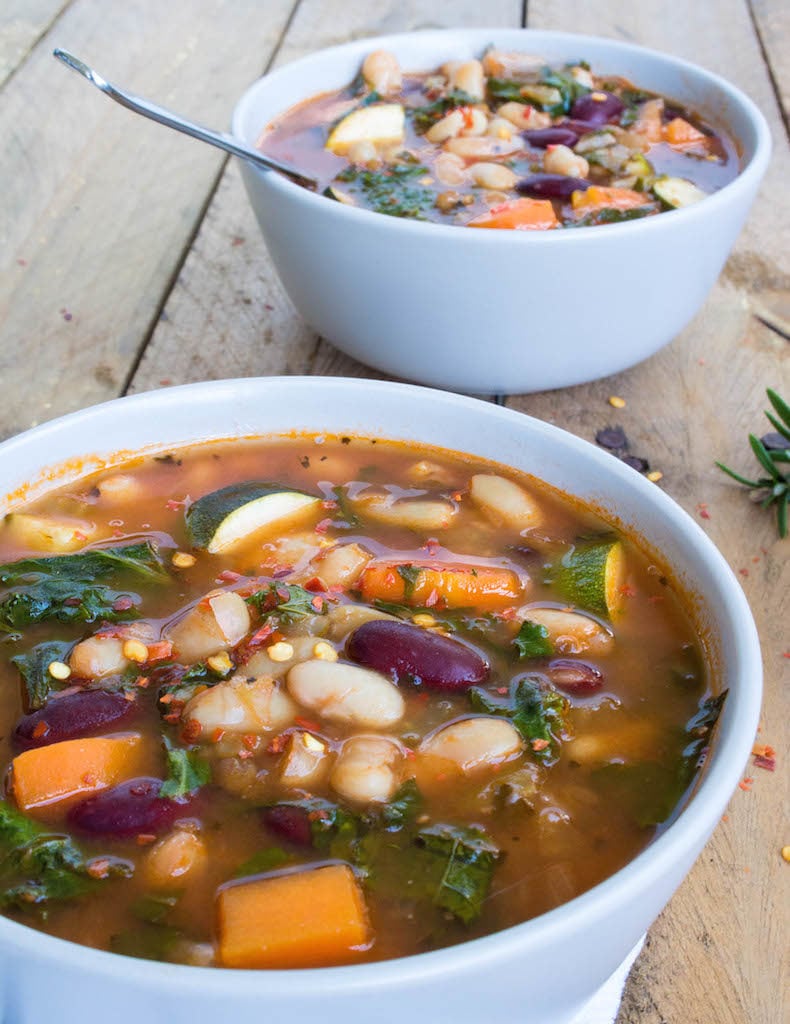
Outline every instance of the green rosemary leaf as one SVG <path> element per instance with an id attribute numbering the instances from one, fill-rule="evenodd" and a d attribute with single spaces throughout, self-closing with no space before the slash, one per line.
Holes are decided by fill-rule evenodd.
<path id="1" fill-rule="evenodd" d="M 782 481 L 782 475 L 776 466 L 759 438 L 752 434 L 749 434 L 749 441 L 756 458 L 773 479 L 778 481 Z"/>
<path id="2" fill-rule="evenodd" d="M 790 428 L 790 406 L 772 389 L 768 388 L 766 392 L 769 400 L 779 416 L 787 427 Z M 779 428 L 784 435 L 790 437 L 790 434 Z"/>
<path id="3" fill-rule="evenodd" d="M 716 461 L 715 464 L 718 468 L 735 480 L 745 486 L 756 489 L 761 486 L 759 482 L 750 480 L 740 475 L 720 462 Z"/>

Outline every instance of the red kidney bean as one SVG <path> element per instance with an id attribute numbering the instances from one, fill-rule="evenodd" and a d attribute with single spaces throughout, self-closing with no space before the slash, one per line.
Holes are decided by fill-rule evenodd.
<path id="1" fill-rule="evenodd" d="M 587 662 L 573 659 L 553 659 L 548 666 L 548 675 L 556 688 L 575 695 L 584 695 L 598 690 L 604 685 L 604 675 L 597 667 Z"/>
<path id="2" fill-rule="evenodd" d="M 307 847 L 312 846 L 312 830 L 308 811 L 305 808 L 284 804 L 265 808 L 261 812 L 261 817 L 265 826 L 279 837 L 296 845 Z"/>
<path id="3" fill-rule="evenodd" d="M 558 174 L 534 174 L 517 182 L 515 188 L 521 194 L 537 198 L 568 199 L 574 191 L 586 191 L 592 183 L 584 179 Z"/>
<path id="4" fill-rule="evenodd" d="M 489 665 L 478 652 L 457 640 L 437 634 L 407 623 L 384 620 L 373 620 L 363 624 L 353 631 L 347 642 L 346 651 L 351 660 L 389 676 L 395 680 L 406 678 L 429 689 L 450 691 L 464 690 L 485 680 L 489 671 Z"/>
<path id="5" fill-rule="evenodd" d="M 13 733 L 13 742 L 16 749 L 24 750 L 41 747 L 62 741 L 84 737 L 121 725 L 133 716 L 138 710 L 137 703 L 126 699 L 122 693 L 97 690 L 87 690 L 50 698 L 45 707 L 22 717 L 17 723 Z"/>
<path id="6" fill-rule="evenodd" d="M 575 101 L 570 111 L 572 118 L 581 120 L 597 126 L 617 121 L 624 110 L 624 104 L 615 94 L 595 90 L 578 97 Z"/>
<path id="7" fill-rule="evenodd" d="M 193 796 L 176 799 L 162 798 L 158 794 L 164 782 L 159 778 L 142 777 L 130 780 L 103 791 L 71 808 L 68 815 L 69 824 L 83 832 L 106 837 L 127 838 L 142 834 L 158 835 L 166 831 L 180 818 L 188 817 L 195 800 Z"/>
<path id="8" fill-rule="evenodd" d="M 560 125 L 543 129 L 524 130 L 520 135 L 532 146 L 538 148 L 545 148 L 551 145 L 564 145 L 570 147 L 574 146 L 578 140 L 580 133 L 565 125 Z"/>

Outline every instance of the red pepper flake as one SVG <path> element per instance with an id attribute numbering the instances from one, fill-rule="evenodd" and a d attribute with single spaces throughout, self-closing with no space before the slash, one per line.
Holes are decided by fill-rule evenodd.
<path id="1" fill-rule="evenodd" d="M 132 597 L 125 595 L 118 597 L 113 603 L 112 607 L 114 611 L 119 612 L 126 611 L 132 608 L 134 603 Z"/>
<path id="2" fill-rule="evenodd" d="M 27 260 L 21 257 L 17 259 L 17 264 L 21 266 L 27 266 Z"/>
<path id="3" fill-rule="evenodd" d="M 326 533 L 333 522 L 332 518 L 328 517 L 318 522 L 314 528 L 314 532 L 321 535 Z"/>
<path id="4" fill-rule="evenodd" d="M 169 705 L 174 699 L 174 695 L 171 693 L 165 693 L 159 697 L 159 703 L 165 705 Z"/>
<path id="5" fill-rule="evenodd" d="M 314 593 L 317 592 L 324 592 L 327 588 L 323 580 L 318 576 L 313 576 L 303 584 L 304 589 Z"/>
<path id="6" fill-rule="evenodd" d="M 301 728 L 308 731 L 320 733 L 320 725 L 311 720 L 301 716 L 297 716 L 294 720 L 295 724 Z"/>
<path id="7" fill-rule="evenodd" d="M 327 592 L 328 594 L 336 597 L 341 595 L 345 592 L 345 588 L 339 584 L 335 584 L 328 587 Z"/>
<path id="8" fill-rule="evenodd" d="M 145 846 L 150 845 L 156 841 L 156 835 L 148 833 L 141 833 L 137 835 L 136 840 L 137 845 L 141 846 Z"/>
<path id="9" fill-rule="evenodd" d="M 43 738 L 49 732 L 50 728 L 47 722 L 41 719 L 35 726 L 32 732 L 32 739 L 38 739 Z"/>
<path id="10" fill-rule="evenodd" d="M 538 752 L 545 750 L 549 745 L 549 741 L 545 739 L 540 738 L 536 738 L 531 741 L 531 746 L 533 751 Z"/>
<path id="11" fill-rule="evenodd" d="M 264 308 L 268 311 L 272 311 L 275 309 L 274 305 L 273 305 L 269 303 L 264 303 Z"/>
<path id="12" fill-rule="evenodd" d="M 284 750 L 288 740 L 288 734 L 279 734 L 271 740 L 266 749 L 266 753 L 276 755 L 281 754 Z"/>
<path id="13" fill-rule="evenodd" d="M 707 520 L 711 518 L 708 508 L 707 503 L 701 502 L 696 504 L 696 511 L 700 518 Z"/>
<path id="14" fill-rule="evenodd" d="M 324 606 L 324 599 L 321 595 L 317 595 L 311 600 L 311 605 L 317 613 L 322 613 Z"/>
<path id="15" fill-rule="evenodd" d="M 181 509 L 184 505 L 184 501 L 180 501 L 175 499 L 168 499 L 165 503 L 165 508 L 169 511 L 177 511 Z"/>
<path id="16" fill-rule="evenodd" d="M 231 239 L 231 244 L 234 248 L 244 244 L 246 240 L 243 236 L 236 235 Z"/>
<path id="17" fill-rule="evenodd" d="M 168 641 L 161 641 L 147 645 L 148 655 L 147 663 L 153 663 L 170 658 L 173 652 L 173 645 Z"/>
<path id="18" fill-rule="evenodd" d="M 790 659 L 790 651 L 786 651 L 782 653 L 782 657 L 787 658 L 785 659 Z"/>
<path id="19" fill-rule="evenodd" d="M 407 760 L 412 760 L 416 759 L 416 751 L 412 749 L 407 747 L 404 751 L 404 755 Z"/>
<path id="20" fill-rule="evenodd" d="M 197 742 L 202 732 L 202 726 L 200 722 L 194 719 L 193 719 L 186 723 L 182 732 L 182 737 L 187 744 L 191 744 Z"/>
<path id="21" fill-rule="evenodd" d="M 740 575 L 744 577 L 748 577 L 749 575 L 749 569 L 744 567 L 743 567 L 738 570 L 738 571 Z"/>
<path id="22" fill-rule="evenodd" d="M 96 777 L 93 773 L 87 772 L 82 777 L 82 781 L 86 786 L 90 787 L 94 787 L 98 781 Z"/>
<path id="23" fill-rule="evenodd" d="M 440 547 L 439 541 L 434 538 L 428 538 L 422 548 L 432 557 L 436 555 Z"/>
<path id="24" fill-rule="evenodd" d="M 221 727 L 217 727 L 212 734 L 211 739 L 211 743 L 219 743 L 223 738 L 225 734 L 225 730 Z"/>
<path id="25" fill-rule="evenodd" d="M 729 816 L 728 814 L 724 814 L 721 816 L 721 820 L 724 824 L 725 823 L 729 822 Z"/>
<path id="26" fill-rule="evenodd" d="M 124 536 L 124 532 L 122 530 L 118 529 L 114 529 L 112 532 L 112 536 L 115 538 L 121 538 Z"/>
<path id="27" fill-rule="evenodd" d="M 106 858 L 97 858 L 89 862 L 86 866 L 86 871 L 89 877 L 96 879 L 103 879 L 107 878 L 109 874 L 110 860 Z"/>
<path id="28" fill-rule="evenodd" d="M 254 734 L 246 734 L 242 736 L 242 742 L 246 749 L 251 750 L 255 750 L 259 743 L 259 737 Z"/>
<path id="29" fill-rule="evenodd" d="M 176 724 L 180 721 L 181 715 L 181 710 L 169 713 L 163 716 L 164 721 L 165 721 L 169 724 Z"/>
<path id="30" fill-rule="evenodd" d="M 507 695 L 509 691 L 508 688 L 503 686 L 504 687 L 499 687 L 495 688 L 495 692 L 496 692 L 501 695 Z"/>
<path id="31" fill-rule="evenodd" d="M 752 788 L 753 781 L 754 781 L 752 777 L 746 777 L 738 783 L 740 789 L 746 792 L 750 792 Z"/>
<path id="32" fill-rule="evenodd" d="M 172 379 L 168 378 L 164 378 L 159 381 L 160 386 L 170 386 L 172 383 Z M 163 316 L 164 318 L 164 313 Z"/>
<path id="33" fill-rule="evenodd" d="M 760 562 L 760 556 L 753 556 L 752 561 L 752 563 L 756 564 Z"/>
<path id="34" fill-rule="evenodd" d="M 136 686 L 140 688 L 147 688 L 150 683 L 149 677 L 141 676 L 136 679 Z"/>
<path id="35" fill-rule="evenodd" d="M 242 749 L 237 755 L 240 760 L 246 760 L 251 758 L 254 756 L 253 751 L 246 749 Z"/>
<path id="36" fill-rule="evenodd" d="M 620 586 L 619 591 L 623 596 L 629 597 L 633 597 L 637 595 L 637 591 L 630 583 L 626 583 Z"/>
<path id="37" fill-rule="evenodd" d="M 434 607 L 437 603 L 439 599 L 439 594 L 436 588 L 433 588 L 427 598 L 426 597 L 425 606 L 429 608 Z"/>
<path id="38" fill-rule="evenodd" d="M 87 541 L 88 537 L 83 531 L 76 529 L 73 535 L 75 540 L 83 541 Z"/>

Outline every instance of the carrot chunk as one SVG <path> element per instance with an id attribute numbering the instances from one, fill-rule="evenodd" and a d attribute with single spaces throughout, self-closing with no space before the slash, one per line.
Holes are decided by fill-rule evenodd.
<path id="1" fill-rule="evenodd" d="M 676 146 L 686 146 L 696 144 L 706 140 L 707 136 L 681 117 L 676 117 L 665 126 L 663 130 L 664 140 L 671 145 Z"/>
<path id="2" fill-rule="evenodd" d="M 491 610 L 506 607 L 522 596 L 522 587 L 516 574 L 508 569 L 483 566 L 460 566 L 444 568 L 435 568 L 385 563 L 372 563 L 365 569 L 360 582 L 360 589 L 366 601 L 380 600 L 422 607 L 454 608 L 469 607 Z"/>
<path id="3" fill-rule="evenodd" d="M 578 190 L 572 193 L 571 201 L 574 211 L 586 214 L 604 209 L 626 210 L 646 205 L 650 202 L 650 198 L 643 193 L 623 188 L 592 186 L 585 191 Z"/>
<path id="4" fill-rule="evenodd" d="M 136 774 L 141 737 L 138 733 L 113 737 L 99 737 L 64 741 L 26 751 L 18 755 L 12 762 L 11 786 L 17 803 L 22 810 L 31 811 L 77 796 L 89 794 L 113 785 Z"/>
<path id="5" fill-rule="evenodd" d="M 548 200 L 540 200 L 524 197 L 498 205 L 468 222 L 469 227 L 524 230 L 548 230 L 558 226 L 558 222 L 552 203 Z"/>
<path id="6" fill-rule="evenodd" d="M 352 962 L 369 947 L 372 937 L 363 895 L 350 867 L 341 863 L 232 884 L 220 889 L 218 896 L 219 940 L 220 961 L 224 966 L 239 968 L 294 968 L 338 965 Z"/>

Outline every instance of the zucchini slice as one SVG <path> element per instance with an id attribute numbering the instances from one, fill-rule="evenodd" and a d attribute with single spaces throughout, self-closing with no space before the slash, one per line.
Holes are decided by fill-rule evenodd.
<path id="1" fill-rule="evenodd" d="M 563 559 L 556 575 L 556 582 L 563 596 L 575 605 L 597 614 L 610 616 L 619 612 L 623 602 L 622 588 L 625 581 L 626 571 L 625 552 L 621 541 L 604 541 L 577 548 Z"/>
<path id="2" fill-rule="evenodd" d="M 682 178 L 669 176 L 660 176 L 653 181 L 652 186 L 653 193 L 665 206 L 672 209 L 686 207 L 703 199 L 708 195 L 691 181 Z"/>
<path id="3" fill-rule="evenodd" d="M 355 206 L 357 205 L 355 201 L 349 194 L 342 191 L 334 186 L 330 185 L 325 188 L 322 194 L 326 197 L 345 205 Z"/>
<path id="4" fill-rule="evenodd" d="M 248 481 L 226 487 L 203 496 L 193 503 L 186 513 L 186 527 L 193 547 L 216 553 L 228 552 L 241 545 L 253 535 L 264 530 L 273 530 L 308 519 L 320 509 L 321 499 L 306 493 L 285 488 L 277 483 Z"/>
<path id="5" fill-rule="evenodd" d="M 325 148 L 338 155 L 345 155 L 354 143 L 362 141 L 369 141 L 375 144 L 389 144 L 403 141 L 405 134 L 405 114 L 403 106 L 399 104 L 375 104 L 356 109 L 340 120 L 329 135 Z"/>

